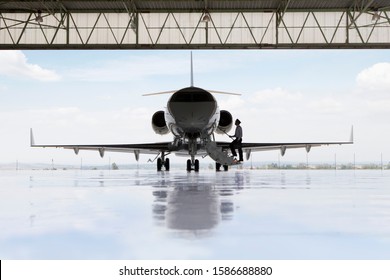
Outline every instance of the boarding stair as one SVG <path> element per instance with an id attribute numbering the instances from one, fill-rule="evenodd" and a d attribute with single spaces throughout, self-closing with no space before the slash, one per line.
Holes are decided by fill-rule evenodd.
<path id="1" fill-rule="evenodd" d="M 216 142 L 212 141 L 209 141 L 205 146 L 206 150 L 208 154 L 213 160 L 222 165 L 230 166 L 234 165 L 238 165 L 241 163 L 238 161 L 234 160 L 234 158 L 229 156 L 227 152 L 222 150 L 222 148 L 217 146 Z"/>

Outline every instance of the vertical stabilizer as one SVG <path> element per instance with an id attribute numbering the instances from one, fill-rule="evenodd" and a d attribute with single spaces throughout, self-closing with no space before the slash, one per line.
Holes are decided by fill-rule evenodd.
<path id="1" fill-rule="evenodd" d="M 194 85 L 193 74 L 193 62 L 192 51 L 191 54 L 191 87 L 195 86 Z"/>

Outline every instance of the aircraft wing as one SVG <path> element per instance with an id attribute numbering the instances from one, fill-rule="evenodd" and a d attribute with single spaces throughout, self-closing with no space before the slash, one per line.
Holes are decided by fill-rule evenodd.
<path id="1" fill-rule="evenodd" d="M 161 152 L 167 152 L 171 151 L 169 148 L 171 142 L 148 143 L 132 144 L 104 144 L 82 145 L 56 145 L 58 144 L 50 145 L 39 145 L 35 144 L 33 133 L 32 128 L 30 131 L 30 147 L 39 147 L 44 148 L 48 147 L 53 148 L 57 148 L 72 149 L 77 155 L 80 150 L 91 150 L 98 151 L 101 157 L 103 157 L 105 152 L 121 152 L 134 153 L 137 161 L 140 154 L 153 154 L 157 155 Z"/>
<path id="2" fill-rule="evenodd" d="M 312 147 L 315 147 L 329 145 L 335 145 L 352 144 L 354 143 L 353 134 L 353 126 L 351 129 L 351 133 L 349 141 L 333 142 L 302 142 L 294 143 L 290 142 L 282 143 L 242 143 L 241 147 L 243 151 L 247 154 L 247 160 L 249 157 L 251 152 L 263 151 L 276 150 L 280 150 L 283 157 L 287 149 L 300 148 L 305 148 L 308 153 Z M 217 146 L 223 149 L 229 149 L 230 142 L 216 142 Z"/>

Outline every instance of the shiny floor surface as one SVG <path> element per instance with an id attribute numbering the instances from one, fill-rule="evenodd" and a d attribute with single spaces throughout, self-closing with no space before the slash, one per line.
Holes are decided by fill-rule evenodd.
<path id="1" fill-rule="evenodd" d="M 304 170 L 299 171 L 233 170 L 218 173 L 206 169 L 198 173 L 188 173 L 182 170 L 159 172 L 152 170 L 85 171 L 0 171 L 0 259 L 390 259 L 390 171 L 326 171 Z"/>

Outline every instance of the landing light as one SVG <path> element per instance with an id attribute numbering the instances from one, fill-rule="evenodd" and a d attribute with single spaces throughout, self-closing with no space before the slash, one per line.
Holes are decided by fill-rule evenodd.
<path id="1" fill-rule="evenodd" d="M 203 22 L 208 22 L 212 19 L 211 18 L 208 12 L 205 12 L 205 14 L 202 19 Z"/>
<path id="2" fill-rule="evenodd" d="M 376 21 L 380 19 L 380 15 L 379 15 L 378 11 L 375 11 L 375 12 L 372 17 L 372 21 Z"/>
<path id="3" fill-rule="evenodd" d="M 38 14 L 35 19 L 36 22 L 41 23 L 43 22 L 43 17 L 42 19 L 41 12 L 42 14 L 41 10 L 38 10 L 37 13 Z"/>

